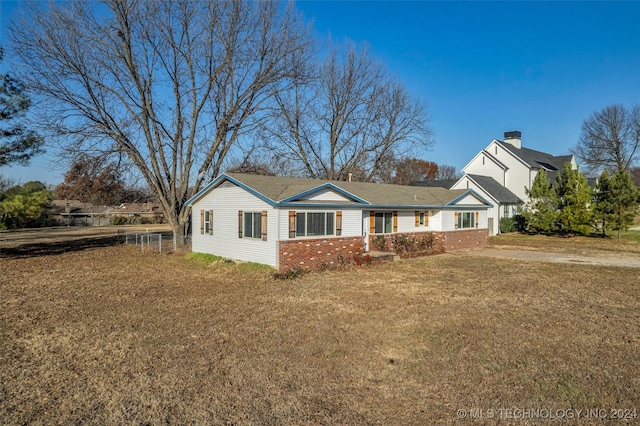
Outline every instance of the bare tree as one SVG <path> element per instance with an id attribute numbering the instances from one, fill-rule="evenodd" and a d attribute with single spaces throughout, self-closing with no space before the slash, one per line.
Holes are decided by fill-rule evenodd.
<path id="1" fill-rule="evenodd" d="M 574 153 L 579 160 L 591 172 L 596 173 L 602 170 L 607 170 L 611 172 L 620 171 L 628 171 L 640 158 L 640 105 L 635 105 L 630 110 L 621 105 L 611 105 L 593 114 L 583 122 L 582 129 L 578 144 L 574 148 Z"/>
<path id="2" fill-rule="evenodd" d="M 380 180 L 385 183 L 389 183 L 401 185 L 409 185 L 413 182 L 422 181 L 429 181 L 434 180 L 438 172 L 438 165 L 434 162 L 427 161 L 422 159 L 414 158 L 404 158 L 399 160 L 394 161 L 393 173 L 384 180 Z"/>
<path id="3" fill-rule="evenodd" d="M 213 1 L 153 1 L 109 0 L 104 3 L 86 2 L 52 2 L 48 8 L 36 3 L 22 22 L 18 22 L 10 29 L 14 50 L 26 67 L 25 82 L 44 100 L 40 122 L 59 137 L 64 148 L 74 155 L 87 151 L 117 151 L 125 154 L 138 170 L 163 207 L 165 216 L 179 238 L 188 231 L 189 211 L 185 203 L 202 185 L 204 181 L 217 175 L 231 150 L 245 142 L 244 136 L 264 117 L 261 113 L 269 98 L 285 89 L 305 59 L 310 42 L 307 28 L 291 5 L 275 2 Z"/>
<path id="4" fill-rule="evenodd" d="M 12 187 L 17 185 L 13 179 L 6 177 L 1 174 L 0 175 L 0 200 L 1 202 L 4 197 L 4 195 L 7 190 Z"/>
<path id="5" fill-rule="evenodd" d="M 460 175 L 456 170 L 455 166 L 448 165 L 444 164 L 440 164 L 438 167 L 438 171 L 436 175 L 436 180 L 459 179 Z"/>
<path id="6" fill-rule="evenodd" d="M 348 42 L 344 49 L 332 45 L 324 63 L 317 65 L 312 73 L 301 73 L 304 78 L 297 79 L 294 90 L 276 95 L 277 106 L 274 115 L 278 118 L 277 125 L 263 128 L 263 137 L 268 142 L 272 151 L 289 158 L 291 162 L 298 165 L 298 173 L 314 178 L 345 180 L 350 176 L 357 176 L 361 180 L 374 180 L 388 158 L 397 158 L 430 148 L 432 144 L 426 105 L 410 96 L 401 84 L 396 80 L 379 64 L 374 61 L 366 49 L 357 50 L 354 44 Z"/>

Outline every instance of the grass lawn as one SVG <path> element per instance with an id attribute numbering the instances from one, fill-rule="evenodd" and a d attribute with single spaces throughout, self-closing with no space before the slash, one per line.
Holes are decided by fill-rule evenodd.
<path id="1" fill-rule="evenodd" d="M 597 256 L 640 256 L 640 231 L 627 231 L 622 233 L 622 239 L 617 239 L 617 233 L 609 233 L 606 238 L 599 236 L 593 236 L 585 237 L 583 236 L 571 237 L 536 235 L 528 235 L 517 233 L 500 234 L 489 238 L 489 246 L 500 248 L 511 248 L 548 251 L 578 254 L 587 254 Z"/>
<path id="2" fill-rule="evenodd" d="M 457 414 L 493 416 L 475 423 L 538 424 L 544 420 L 517 418 L 519 412 L 506 409 L 559 410 L 602 409 L 607 418 L 582 413 L 578 424 L 637 424 L 638 419 L 612 420 L 612 413 L 632 417 L 640 412 L 640 288 L 637 269 L 526 262 L 482 258 L 463 253 L 439 255 L 375 267 L 311 274 L 293 281 L 275 281 L 264 268 L 242 267 L 193 256 L 144 254 L 131 246 L 115 246 L 33 257 L 0 258 L 0 424 L 88 423 L 107 424 L 398 424 L 473 423 Z M 569 247 L 571 240 L 554 239 L 554 248 Z M 627 253 L 640 253 L 637 244 L 620 248 Z M 617 250 L 607 245 L 593 250 Z"/>

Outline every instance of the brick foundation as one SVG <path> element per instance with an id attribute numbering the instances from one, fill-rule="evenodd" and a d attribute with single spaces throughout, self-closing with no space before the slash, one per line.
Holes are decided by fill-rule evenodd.
<path id="1" fill-rule="evenodd" d="M 337 238 L 305 239 L 295 240 L 282 240 L 278 242 L 279 258 L 279 271 L 284 272 L 291 269 L 300 268 L 307 270 L 313 270 L 325 267 L 336 267 L 354 262 L 354 257 L 362 257 L 364 250 L 364 241 L 362 237 L 339 237 Z"/>
<path id="2" fill-rule="evenodd" d="M 386 251 L 395 253 L 394 240 L 397 235 L 402 234 L 410 238 L 417 240 L 429 234 L 433 234 L 434 238 L 433 248 L 414 253 L 413 255 L 432 254 L 452 251 L 485 247 L 488 241 L 488 229 L 470 229 L 450 231 L 416 232 L 411 232 L 392 234 L 383 234 L 386 245 Z M 369 235 L 369 250 L 379 250 L 373 242 L 380 235 Z M 411 256 L 413 253 L 407 253 L 402 256 Z"/>
<path id="3" fill-rule="evenodd" d="M 364 251 L 364 237 L 339 237 L 333 238 L 286 240 L 278 241 L 279 259 L 279 272 L 285 272 L 290 269 L 299 268 L 306 270 L 315 270 L 325 267 L 338 267 L 347 264 L 361 264 Z M 433 233 L 434 239 L 433 248 L 422 252 L 406 253 L 405 256 L 430 254 L 484 247 L 488 241 L 488 229 L 467 229 L 463 230 L 389 234 L 384 234 L 387 249 L 385 251 L 394 252 L 394 237 L 399 234 L 403 234 L 410 238 L 419 239 Z M 378 250 L 372 242 L 376 235 L 369 235 L 369 250 Z M 368 261 L 376 264 L 376 259 L 372 259 Z"/>
<path id="4" fill-rule="evenodd" d="M 481 229 L 470 229 L 442 232 L 444 235 L 444 251 L 450 251 L 471 249 L 485 247 L 488 242 L 489 230 L 485 228 Z"/>

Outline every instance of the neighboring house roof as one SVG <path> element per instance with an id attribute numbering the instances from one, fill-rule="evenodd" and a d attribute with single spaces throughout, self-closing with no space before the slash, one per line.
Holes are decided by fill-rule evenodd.
<path id="1" fill-rule="evenodd" d="M 495 141 L 500 145 L 532 168 L 544 168 L 550 171 L 554 171 L 561 170 L 566 162 L 571 162 L 573 156 L 571 155 L 555 156 L 542 152 L 523 147 L 518 148 L 509 143 L 501 141 Z"/>
<path id="2" fill-rule="evenodd" d="M 229 181 L 245 189 L 272 205 L 285 206 L 316 205 L 320 203 L 304 199 L 312 194 L 325 190 L 333 190 L 347 199 L 341 202 L 321 202 L 322 205 L 351 206 L 363 206 L 385 208 L 419 208 L 452 206 L 470 194 L 487 206 L 492 205 L 473 190 L 450 190 L 442 188 L 395 185 L 360 182 L 331 181 L 325 180 L 266 176 L 234 173 L 226 173 L 219 176 L 190 199 L 186 204 L 191 204 L 214 188 Z"/>
<path id="3" fill-rule="evenodd" d="M 442 180 L 419 181 L 410 182 L 410 186 L 434 187 L 450 189 L 459 179 L 440 179 Z"/>
<path id="4" fill-rule="evenodd" d="M 473 174 L 467 174 L 466 176 L 501 204 L 519 204 L 523 201 L 510 191 L 510 190 L 503 186 L 492 177 Z"/>
<path id="5" fill-rule="evenodd" d="M 45 213 L 52 214 L 57 214 L 66 213 L 67 210 L 74 211 L 80 209 L 83 205 L 83 203 L 77 200 L 61 200 L 57 199 L 51 201 L 50 205 L 45 209 Z"/>
<path id="6" fill-rule="evenodd" d="M 49 206 L 45 211 L 46 214 L 55 215 L 88 215 L 103 214 L 113 207 L 109 206 L 103 205 L 94 205 L 90 203 L 84 203 L 77 200 L 52 200 Z"/>
<path id="7" fill-rule="evenodd" d="M 107 214 L 111 215 L 126 214 L 162 214 L 162 210 L 160 206 L 150 203 L 124 203 L 119 206 L 95 205 L 91 203 L 84 203 L 77 200 L 53 200 L 44 212 L 51 215 L 86 215 Z"/>
<path id="8" fill-rule="evenodd" d="M 125 214 L 162 214 L 162 210 L 160 206 L 149 203 L 124 203 L 119 206 L 111 208 L 107 213 L 112 215 Z"/>

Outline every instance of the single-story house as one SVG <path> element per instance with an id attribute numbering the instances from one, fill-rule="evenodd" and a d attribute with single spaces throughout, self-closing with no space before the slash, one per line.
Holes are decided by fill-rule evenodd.
<path id="1" fill-rule="evenodd" d="M 232 173 L 220 175 L 186 202 L 192 207 L 192 248 L 194 252 L 208 253 L 226 258 L 270 265 L 282 271 L 294 268 L 314 269 L 327 265 L 339 264 L 373 249 L 372 239 L 403 233 L 412 235 L 435 234 L 441 251 L 483 247 L 488 239 L 487 211 L 492 205 L 471 189 L 463 190 L 356 182 L 332 181 Z"/>
<path id="2" fill-rule="evenodd" d="M 86 203 L 75 200 L 53 200 L 49 206 L 45 209 L 44 214 L 51 223 L 59 225 L 69 225 L 104 226 L 111 225 L 115 217 L 122 217 L 126 218 L 126 223 L 130 224 L 149 223 L 162 223 L 164 217 L 161 206 L 151 203 L 123 203 L 118 206 L 97 205 L 90 203 Z"/>
<path id="3" fill-rule="evenodd" d="M 97 205 L 81 202 L 77 200 L 63 200 L 57 199 L 52 201 L 42 214 L 53 224 L 60 225 L 65 225 L 104 226 L 110 224 L 110 220 L 107 216 L 107 213 L 112 207 L 104 205 Z"/>
<path id="4" fill-rule="evenodd" d="M 164 216 L 161 206 L 150 202 L 145 203 L 123 203 L 110 209 L 106 213 L 112 223 L 115 217 L 121 217 L 126 218 L 128 224 L 162 223 Z"/>

